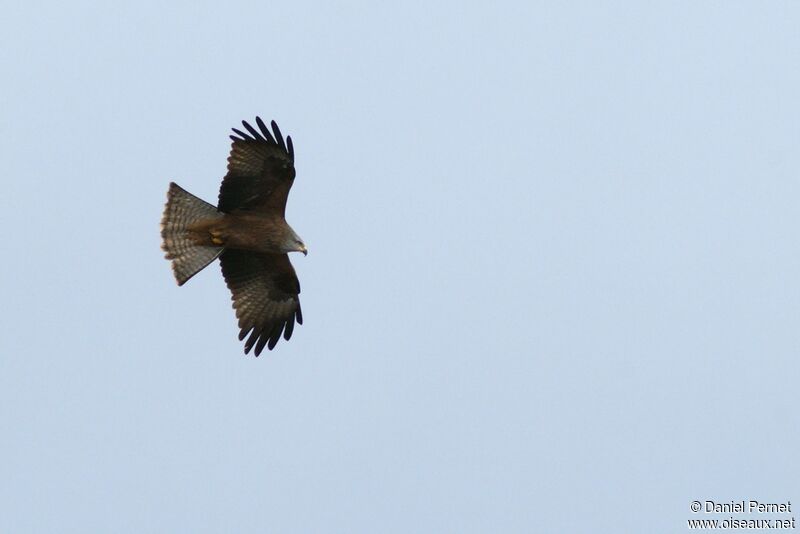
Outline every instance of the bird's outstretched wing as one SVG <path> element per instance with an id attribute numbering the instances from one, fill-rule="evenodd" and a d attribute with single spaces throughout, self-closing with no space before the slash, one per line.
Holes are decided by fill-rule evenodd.
<path id="1" fill-rule="evenodd" d="M 277 210 L 284 216 L 288 194 L 295 178 L 294 159 L 294 151 L 291 137 L 287 137 L 285 141 L 276 123 L 271 121 L 272 134 L 260 117 L 256 117 L 257 130 L 244 120 L 242 123 L 246 132 L 233 128 L 234 135 L 230 136 L 233 141 L 228 162 L 228 170 L 220 188 L 218 207 L 219 211 L 229 213 L 235 210 L 269 211 Z"/>
<path id="2" fill-rule="evenodd" d="M 265 254 L 231 249 L 223 252 L 220 258 L 222 273 L 230 290 L 240 329 L 239 339 L 243 340 L 249 334 L 245 346 L 246 355 L 254 346 L 254 353 L 257 357 L 266 345 L 271 351 L 283 333 L 284 340 L 289 340 L 292 334 L 295 322 L 302 325 L 302 315 L 299 301 L 300 285 L 294 270 L 286 254 Z"/>

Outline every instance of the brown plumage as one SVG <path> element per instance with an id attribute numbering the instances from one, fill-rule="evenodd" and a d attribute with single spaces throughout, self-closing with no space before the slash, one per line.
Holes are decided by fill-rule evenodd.
<path id="1" fill-rule="evenodd" d="M 288 194 L 295 178 L 294 151 L 291 136 L 284 139 L 276 123 L 271 123 L 272 133 L 258 116 L 256 120 L 257 129 L 242 121 L 247 133 L 234 128 L 233 142 L 228 160 L 228 171 L 223 179 L 216 208 L 171 183 L 162 222 L 163 247 L 172 263 L 177 283 L 181 285 L 219 256 L 223 275 L 230 290 L 240 329 L 239 340 L 245 340 L 245 354 L 252 349 L 257 357 L 266 345 L 271 351 L 282 335 L 287 341 L 291 337 L 295 322 L 302 325 L 302 315 L 299 301 L 300 285 L 287 253 L 294 251 L 307 253 L 305 245 L 284 219 Z"/>

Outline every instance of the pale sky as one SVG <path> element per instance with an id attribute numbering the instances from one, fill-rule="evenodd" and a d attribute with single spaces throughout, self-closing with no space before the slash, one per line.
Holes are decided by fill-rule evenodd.
<path id="1" fill-rule="evenodd" d="M 690 2 L 252 2 L 19 3 L 6 7 L 0 25 L 0 122 L 4 232 L 0 353 L 0 533 L 211 533 L 215 532 L 350 533 L 683 532 L 690 518 L 721 517 L 689 511 L 691 500 L 799 502 L 798 355 L 800 348 L 800 178 L 800 4 L 793 2 Z M 230 144 L 229 129 L 257 116 L 275 120 L 295 142 L 297 175 L 286 218 L 310 248 L 308 256 L 291 256 L 302 285 L 303 326 L 258 359 L 243 354 L 229 294 L 216 263 L 179 289 L 160 248 L 159 223 L 169 181 L 215 203 Z"/>

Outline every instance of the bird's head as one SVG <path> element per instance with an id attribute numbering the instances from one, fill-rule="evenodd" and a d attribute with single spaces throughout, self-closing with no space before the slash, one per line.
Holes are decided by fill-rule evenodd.
<path id="1" fill-rule="evenodd" d="M 283 246 L 284 252 L 301 252 L 306 256 L 308 251 L 306 246 L 302 239 L 289 227 L 288 230 L 289 230 L 285 236 Z"/>

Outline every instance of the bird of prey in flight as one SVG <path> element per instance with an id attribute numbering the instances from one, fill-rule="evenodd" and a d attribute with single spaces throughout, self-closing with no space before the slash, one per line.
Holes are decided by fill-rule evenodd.
<path id="1" fill-rule="evenodd" d="M 307 255 L 306 245 L 284 219 L 288 194 L 295 178 L 294 151 L 291 136 L 284 139 L 276 123 L 271 121 L 271 132 L 260 118 L 256 117 L 255 128 L 243 120 L 244 132 L 235 128 L 226 174 L 222 181 L 216 207 L 192 195 L 174 183 L 170 183 L 161 225 L 162 247 L 171 263 L 178 285 L 182 285 L 216 258 L 220 259 L 222 273 L 231 292 L 240 331 L 238 340 L 245 340 L 244 352 L 259 355 L 265 346 L 272 350 L 282 335 L 286 341 L 291 337 L 295 323 L 303 324 L 299 299 L 300 285 L 287 253 L 297 251 Z"/>

